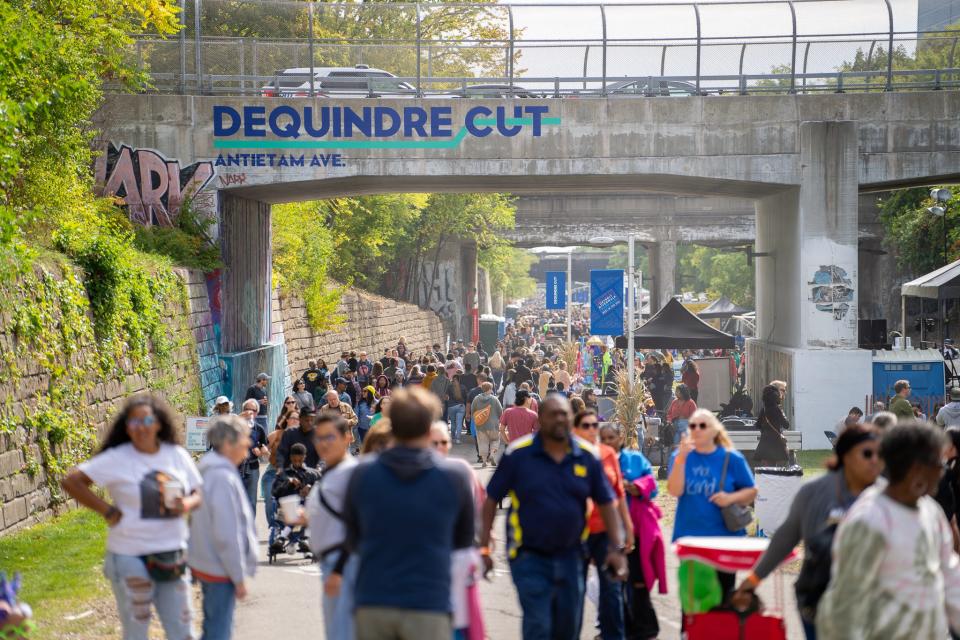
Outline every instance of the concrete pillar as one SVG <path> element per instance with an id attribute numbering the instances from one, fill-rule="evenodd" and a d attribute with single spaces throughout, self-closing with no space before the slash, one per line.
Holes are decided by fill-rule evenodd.
<path id="1" fill-rule="evenodd" d="M 825 416 L 844 415 L 851 405 L 862 403 L 870 388 L 870 352 L 857 350 L 858 284 L 858 254 L 857 203 L 858 181 L 857 133 L 854 122 L 802 122 L 800 129 L 801 185 L 757 201 L 756 252 L 769 255 L 756 257 L 758 334 L 748 353 L 748 388 L 757 403 L 762 386 L 777 377 L 788 382 L 787 412 L 793 428 L 804 431 L 804 448 L 825 448 L 829 445 L 823 433 Z"/>
<path id="2" fill-rule="evenodd" d="M 489 272 L 482 267 L 478 267 L 478 308 L 481 315 L 493 313 L 493 303 L 490 288 L 490 281 Z"/>
<path id="3" fill-rule="evenodd" d="M 676 241 L 670 240 L 663 240 L 657 243 L 647 246 L 652 282 L 650 286 L 651 303 L 650 308 L 651 315 L 658 311 L 677 293 L 676 286 L 677 259 L 676 252 Z"/>
<path id="4" fill-rule="evenodd" d="M 268 413 L 265 427 L 271 431 L 289 387 L 285 379 L 287 364 L 285 345 L 281 336 L 272 342 L 271 310 L 272 304 L 271 274 L 272 267 L 270 204 L 222 193 L 220 213 L 220 237 L 223 263 L 221 317 L 222 352 L 220 356 L 224 391 L 238 407 L 246 391 L 260 372 L 272 376 L 268 389 Z"/>
<path id="5" fill-rule="evenodd" d="M 504 314 L 504 296 L 502 291 L 498 289 L 493 295 L 492 309 L 492 313 L 503 318 Z"/>
<path id="6" fill-rule="evenodd" d="M 461 308 L 463 312 L 460 322 L 460 333 L 458 337 L 466 341 L 472 340 L 473 328 L 472 312 L 478 308 L 478 280 L 477 245 L 475 241 L 464 241 L 461 245 L 460 255 L 461 259 L 461 275 L 462 283 L 461 290 L 463 295 Z"/>
<path id="7" fill-rule="evenodd" d="M 450 241 L 446 243 L 439 253 L 424 260 L 421 264 L 421 270 L 418 276 L 417 302 L 420 306 L 431 310 L 438 314 L 444 324 L 444 329 L 455 339 L 460 332 L 464 313 L 461 245 L 457 242 Z"/>
<path id="8" fill-rule="evenodd" d="M 222 350 L 228 353 L 251 349 L 269 343 L 271 334 L 271 285 L 272 263 L 270 204 L 225 194 L 221 200 L 221 249 L 224 264 L 222 286 Z"/>

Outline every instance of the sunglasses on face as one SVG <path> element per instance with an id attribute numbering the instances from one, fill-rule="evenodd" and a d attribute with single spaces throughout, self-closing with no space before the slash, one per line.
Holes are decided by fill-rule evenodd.
<path id="1" fill-rule="evenodd" d="M 153 425 L 156 421 L 155 417 L 151 415 L 141 418 L 128 418 L 127 425 L 131 427 L 149 427 Z"/>
<path id="2" fill-rule="evenodd" d="M 580 424 L 580 428 L 589 429 L 595 429 L 599 427 L 599 423 L 594 421 L 585 421 Z"/>
<path id="3" fill-rule="evenodd" d="M 690 429 L 702 429 L 706 430 L 709 426 L 708 424 L 704 422 L 699 422 L 701 423 L 690 423 L 689 426 Z"/>

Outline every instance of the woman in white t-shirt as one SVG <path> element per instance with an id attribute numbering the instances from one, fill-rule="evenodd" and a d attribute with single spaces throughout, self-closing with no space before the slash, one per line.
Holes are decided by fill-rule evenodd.
<path id="1" fill-rule="evenodd" d="M 194 638 L 192 612 L 185 552 L 188 539 L 188 525 L 184 516 L 201 504 L 201 476 L 186 450 L 177 444 L 176 430 L 170 412 L 160 400 L 147 393 L 130 397 L 116 418 L 98 453 L 72 470 L 62 482 L 63 489 L 82 505 L 102 515 L 109 526 L 104 572 L 111 582 L 122 624 L 124 640 L 147 640 L 152 608 L 156 609 L 167 638 Z M 113 504 L 101 499 L 91 488 L 92 484 L 107 490 Z"/>

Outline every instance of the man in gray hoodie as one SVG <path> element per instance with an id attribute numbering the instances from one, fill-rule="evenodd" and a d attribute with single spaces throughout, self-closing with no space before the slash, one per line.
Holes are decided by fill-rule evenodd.
<path id="1" fill-rule="evenodd" d="M 936 423 L 943 428 L 952 427 L 960 427 L 960 387 L 951 387 L 949 394 L 950 402 L 940 409 L 936 417 Z"/>
<path id="2" fill-rule="evenodd" d="M 226 415 L 215 418 L 207 432 L 211 450 L 200 459 L 199 468 L 204 481 L 204 503 L 191 516 L 188 559 L 192 574 L 201 584 L 203 597 L 203 640 L 229 640 L 232 634 L 232 623 L 236 600 L 245 598 L 247 593 L 246 579 L 254 575 L 257 564 L 257 543 L 253 515 L 243 484 L 237 471 L 237 465 L 245 459 L 250 445 L 249 425 L 237 415 Z"/>
<path id="3" fill-rule="evenodd" d="M 471 414 L 476 430 L 478 453 L 482 461 L 482 466 L 486 467 L 488 463 L 493 464 L 499 441 L 499 424 L 503 409 L 501 403 L 493 393 L 493 385 L 489 382 L 484 382 L 481 386 L 481 394 L 474 398 L 470 408 Z"/>

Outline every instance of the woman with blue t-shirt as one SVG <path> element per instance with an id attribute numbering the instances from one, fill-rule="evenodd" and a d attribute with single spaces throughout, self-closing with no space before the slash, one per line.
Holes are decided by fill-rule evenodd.
<path id="1" fill-rule="evenodd" d="M 735 503 L 747 505 L 753 502 L 757 494 L 753 475 L 743 455 L 734 449 L 725 429 L 712 412 L 700 408 L 690 416 L 688 434 L 683 437 L 678 448 L 671 457 L 667 487 L 668 493 L 678 499 L 673 535 L 673 540 L 686 536 L 746 536 L 746 530 L 730 531 L 725 525 L 721 509 Z M 728 594 L 734 590 L 735 574 L 717 571 L 723 593 Z M 725 460 L 727 463 L 726 475 L 721 486 Z"/>

